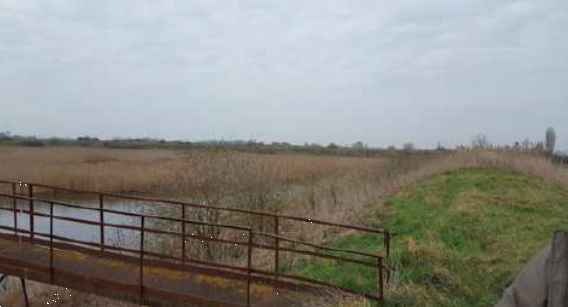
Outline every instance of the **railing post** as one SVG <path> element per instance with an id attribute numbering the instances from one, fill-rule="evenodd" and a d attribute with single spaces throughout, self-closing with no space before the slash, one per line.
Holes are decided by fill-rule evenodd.
<path id="1" fill-rule="evenodd" d="M 20 277 L 22 289 L 24 297 L 25 305 L 26 307 L 30 307 L 28 295 L 26 285 L 25 279 L 22 277 Z"/>
<path id="2" fill-rule="evenodd" d="M 104 202 L 103 198 L 104 198 L 103 194 L 99 194 L 99 200 L 100 224 L 100 252 L 102 256 L 104 252 L 105 237 L 104 232 Z"/>
<path id="3" fill-rule="evenodd" d="M 252 253 L 253 237 L 253 233 L 251 229 L 248 230 L 249 234 L 248 241 L 247 263 L 247 295 L 246 300 L 247 298 L 247 302 L 246 306 L 248 307 L 252 306 L 250 304 L 251 281 L 252 267 Z"/>
<path id="4" fill-rule="evenodd" d="M 186 207 L 183 203 L 181 206 L 182 210 L 181 216 L 182 222 L 182 251 L 181 255 L 182 259 L 182 265 L 185 264 L 186 252 L 186 225 L 185 221 L 186 211 Z"/>
<path id="5" fill-rule="evenodd" d="M 278 278 L 279 268 L 279 250 L 280 246 L 279 233 L 279 219 L 277 215 L 275 215 L 274 218 L 274 231 L 276 236 L 275 241 L 275 259 L 274 268 L 276 275 L 277 273 L 276 277 Z"/>
<path id="6" fill-rule="evenodd" d="M 53 215 L 54 203 L 50 201 L 50 283 L 53 284 L 54 280 L 54 260 L 53 253 L 54 255 L 53 248 L 53 235 L 54 230 L 53 221 Z"/>
<path id="7" fill-rule="evenodd" d="M 378 290 L 378 294 L 381 304 L 383 301 L 384 294 L 383 267 L 383 258 L 381 257 L 377 257 L 377 278 Z"/>
<path id="8" fill-rule="evenodd" d="M 385 230 L 384 235 L 384 241 L 386 252 L 386 258 L 388 259 L 390 256 L 390 247 L 391 235 L 389 231 L 387 230 Z"/>
<path id="9" fill-rule="evenodd" d="M 28 188 L 29 199 L 30 213 L 30 236 L 31 242 L 33 245 L 34 233 L 34 211 L 33 192 L 33 185 L 29 183 Z"/>
<path id="10" fill-rule="evenodd" d="M 144 282 L 143 284 L 144 276 L 143 272 L 144 264 L 144 248 L 145 220 L 145 216 L 141 215 L 141 224 L 140 245 L 140 304 L 141 306 L 143 302 L 144 288 Z"/>
<path id="11" fill-rule="evenodd" d="M 17 237 L 18 233 L 18 228 L 17 209 L 17 198 L 15 197 L 16 193 L 16 184 L 14 183 L 12 183 L 12 195 L 14 195 L 13 200 L 14 218 L 14 228 L 15 234 Z"/>

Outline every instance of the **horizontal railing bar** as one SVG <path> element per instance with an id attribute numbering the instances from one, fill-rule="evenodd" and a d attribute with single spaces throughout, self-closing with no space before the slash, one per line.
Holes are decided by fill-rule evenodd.
<path id="1" fill-rule="evenodd" d="M 251 228 L 241 226 L 225 224 L 217 224 L 199 221 L 183 219 L 168 217 L 153 215 L 146 214 L 132 213 L 121 211 L 114 210 L 110 209 L 103 209 L 103 212 L 115 214 L 120 214 L 132 216 L 136 217 L 140 217 L 144 216 L 146 218 L 153 219 L 157 219 L 167 221 L 197 225 L 215 227 L 232 229 L 236 230 L 247 231 Z"/>
<path id="2" fill-rule="evenodd" d="M 251 228 L 240 226 L 234 225 L 220 224 L 216 224 L 199 221 L 176 219 L 178 218 L 163 217 L 155 215 L 149 215 L 137 213 L 133 213 L 109 209 L 102 209 L 103 212 L 120 215 L 137 217 L 141 218 L 142 217 L 154 219 L 184 223 L 195 225 L 224 228 L 233 229 L 243 231 L 247 231 Z M 35 201 L 49 204 L 50 203 L 60 206 L 85 209 L 99 212 L 102 210 L 99 208 L 91 208 L 78 206 L 65 203 L 42 199 L 36 198 L 32 198 L 25 196 L 19 196 L 11 194 L 0 193 L 0 197 L 24 200 L 31 200 Z"/>
<path id="3" fill-rule="evenodd" d="M 360 226 L 347 225 L 343 224 L 314 219 L 295 216 L 285 215 L 275 215 L 279 218 L 283 219 L 299 221 L 309 223 L 317 224 L 334 227 L 350 229 L 365 232 L 380 234 L 391 234 L 393 233 L 385 229 L 379 229 Z"/>
<path id="4" fill-rule="evenodd" d="M 341 257 L 314 252 L 283 247 L 279 247 L 279 250 L 284 252 L 307 255 L 321 258 L 325 258 L 335 260 L 339 262 L 345 262 L 352 263 L 368 267 L 376 268 L 376 263 L 372 263 L 359 260 Z M 253 244 L 253 247 L 268 250 L 275 250 L 277 249 L 273 246 L 261 244 Z"/>
<path id="5" fill-rule="evenodd" d="M 341 257 L 303 250 L 284 247 L 278 248 L 285 252 L 307 255 L 317 257 L 330 259 L 342 262 L 347 262 L 361 265 L 369 267 L 376 267 L 375 264 L 354 259 Z M 335 249 L 288 239 L 282 237 L 278 237 L 281 240 L 325 250 L 349 253 L 371 257 L 379 257 L 381 256 L 368 254 L 350 250 L 339 249 Z M 248 246 L 247 242 L 207 237 L 202 235 L 196 235 L 190 236 L 186 235 L 187 239 L 217 242 L 227 244 L 234 244 L 240 246 Z M 99 226 L 100 222 L 89 221 L 75 218 L 65 217 L 54 215 L 53 219 L 75 222 L 95 226 Z M 137 226 L 132 226 L 109 223 L 105 223 L 105 226 L 115 228 L 137 231 L 143 230 Z M 150 228 L 145 228 L 146 232 L 175 236 L 181 236 L 181 234 L 169 231 Z M 257 243 L 252 245 L 255 248 L 270 250 L 276 250 L 275 246 Z M 37 212 L 34 212 L 34 215 L 48 218 L 49 215 Z M 277 237 L 269 234 L 253 232 L 256 234 L 273 238 Z M 94 247 L 100 247 L 100 244 L 88 243 Z M 74 241 L 74 243 L 82 244 L 86 244 L 87 242 Z M 63 237 L 53 236 L 59 240 L 67 239 Z M 29 214 L 29 210 L 19 210 L 24 213 Z M 0 227 L 1 229 L 14 230 L 13 228 Z M 0 209 L 8 211 L 13 211 L 13 209 L 1 208 Z M 135 250 L 127 250 L 130 252 L 135 252 Z M 34 232 L 39 235 L 42 233 Z"/>
<path id="6" fill-rule="evenodd" d="M 93 247 L 91 250 L 94 252 L 98 252 L 98 248 L 101 248 L 99 243 L 90 242 L 82 240 L 73 239 L 61 236 L 53 235 L 53 238 L 59 241 L 73 243 Z M 138 255 L 141 253 L 138 249 L 133 249 L 118 247 L 111 245 L 104 245 L 105 250 L 112 250 L 129 253 L 133 254 Z M 48 238 L 51 236 L 49 234 L 35 231 L 36 236 Z M 0 226 L 0 230 L 1 229 L 9 230 L 9 227 Z M 159 255 L 159 257 L 166 256 L 161 254 L 154 253 L 154 257 Z M 48 241 L 44 241 L 42 245 L 48 245 L 49 243 Z M 24 229 L 23 233 L 31 233 Z M 152 254 L 145 251 L 145 253 Z"/>
<path id="7" fill-rule="evenodd" d="M 96 226 L 100 224 L 98 222 L 75 218 L 62 216 L 53 214 L 53 219 L 78 223 L 87 225 Z M 38 216 L 48 218 L 51 216 L 48 214 L 43 213 L 35 211 L 33 212 L 34 216 Z M 23 211 L 25 212 L 29 214 L 29 211 Z"/>
<path id="8" fill-rule="evenodd" d="M 231 265 L 194 259 L 192 258 L 186 258 L 186 261 L 191 263 L 235 270 L 246 271 L 246 267 L 231 266 Z M 72 243 L 94 247 L 90 249 L 93 253 L 98 253 L 98 248 L 100 248 L 100 244 L 98 243 L 91 242 L 63 237 L 55 235 L 52 237 L 59 241 Z M 182 258 L 148 251 L 144 251 L 145 254 L 156 258 L 163 258 L 174 261 L 181 264 L 181 259 Z M 105 244 L 104 246 L 105 250 L 113 250 L 130 253 L 138 256 L 141 252 L 137 249 L 123 248 Z M 49 238 L 49 234 L 35 231 L 36 236 Z M 35 243 L 47 246 L 49 245 L 49 241 L 43 240 L 37 240 Z M 1 229 L 9 231 L 14 229 L 13 228 L 4 226 L 0 226 Z M 19 232 L 26 234 L 31 232 L 27 230 L 22 230 Z M 138 259 L 132 258 L 132 262 Z"/>
<path id="9" fill-rule="evenodd" d="M 94 208 L 81 206 L 52 200 L 45 199 L 41 199 L 36 197 L 30 197 L 26 195 L 11 194 L 3 193 L 0 192 L 0 197 L 11 199 L 28 200 L 32 200 L 36 202 L 45 203 L 47 204 L 52 203 L 59 206 L 73 208 L 88 210 L 95 211 L 100 211 L 100 208 Z M 130 213 L 126 212 L 117 211 L 118 213 L 126 215 L 130 215 Z"/>
<path id="10" fill-rule="evenodd" d="M 256 269 L 252 269 L 252 273 L 268 276 L 283 278 L 307 283 L 308 284 L 336 288 L 346 292 L 364 296 L 364 297 L 375 300 L 380 299 L 376 296 L 360 292 L 347 288 L 324 282 L 318 280 L 296 275 L 277 273 Z M 218 263 L 198 260 L 189 258 L 191 259 L 185 259 L 189 262 L 202 265 L 234 270 L 243 272 L 247 270 L 247 268 L 234 266 Z M 93 254 L 97 252 L 96 248 L 100 247 L 100 245 L 96 243 L 77 240 L 56 236 L 54 234 L 53 238 L 59 241 L 65 241 L 74 243 L 94 247 L 89 249 Z M 140 250 L 122 248 L 105 245 L 105 250 L 113 250 L 130 253 L 135 255 L 140 253 Z M 181 258 L 150 252 L 146 252 L 144 253 L 151 257 L 170 259 L 179 263 Z M 35 242 L 48 247 L 49 241 L 38 239 Z M 36 236 L 49 238 L 49 234 L 39 232 L 35 232 Z M 105 252 L 109 254 L 118 256 L 131 257 L 132 262 L 136 262 L 136 256 L 127 256 Z M 10 230 L 12 228 L 8 227 L 0 226 L 0 229 Z M 23 230 L 22 233 L 30 233 L 26 230 Z M 65 249 L 73 250 L 73 248 L 64 248 Z M 157 260 L 159 264 L 161 261 Z M 25 237 L 23 238 L 30 239 Z"/>
<path id="11" fill-rule="evenodd" d="M 277 239 L 288 242 L 303 245 L 308 246 L 319 249 L 337 252 L 349 253 L 373 258 L 382 258 L 382 255 L 373 254 L 359 251 L 344 249 L 333 248 L 319 245 L 300 241 L 287 238 L 272 234 L 260 232 L 253 232 L 257 235 Z"/>
<path id="12" fill-rule="evenodd" d="M 148 260 L 150 266 L 158 266 L 162 265 L 173 269 L 173 266 L 181 266 L 180 270 L 190 272 L 194 272 L 195 269 L 201 270 L 202 269 L 208 270 L 211 265 L 207 264 L 203 266 L 189 266 L 160 261 Z M 289 287 L 295 287 L 299 285 L 287 282 L 281 282 L 276 279 L 269 278 L 267 277 L 257 276 L 254 278 L 262 283 L 271 283 L 276 286 Z M 119 259 L 128 262 L 135 262 L 138 258 L 114 253 L 105 253 L 111 259 Z M 82 251 L 88 253 L 92 253 L 92 255 L 100 255 L 92 249 L 61 243 L 54 243 L 54 245 L 67 245 L 73 251 Z M 241 273 L 233 273 L 225 270 L 221 270 L 220 273 L 227 274 L 235 274 L 234 278 L 243 279 L 247 277 Z M 228 266 L 228 270 L 243 272 L 247 270 L 246 268 Z M 46 246 L 49 244 L 47 241 L 39 239 L 36 242 Z M 49 270 L 42 266 L 38 266 L 38 271 L 42 272 L 46 272 Z M 215 264 L 213 269 L 223 268 L 223 266 L 218 266 Z M 5 235 L 9 237 L 17 238 L 15 235 Z M 23 239 L 29 241 L 29 238 L 25 237 Z M 4 234 L 0 234 L 0 236 L 4 236 Z"/>
<path id="13" fill-rule="evenodd" d="M 71 243 L 89 246 L 94 248 L 89 248 L 94 252 L 98 253 L 98 249 L 101 245 L 98 243 L 91 242 L 53 235 L 53 238 L 58 240 L 60 242 L 54 242 L 54 244 L 61 243 L 66 244 L 66 242 Z M 135 254 L 139 254 L 141 252 L 136 249 L 131 249 L 113 246 L 111 245 L 105 245 L 105 249 L 113 250 Z M 44 237 L 49 238 L 50 234 L 35 231 L 34 234 L 40 237 Z M 45 240 L 38 240 L 33 243 L 38 243 L 42 245 L 49 246 L 49 241 Z M 30 231 L 22 229 L 18 231 L 21 233 L 30 234 Z M 13 230 L 13 228 L 2 226 L 0 226 L 0 229 L 9 230 Z M 71 248 L 63 248 L 65 249 L 72 250 Z M 77 245 L 67 244 L 71 246 L 75 246 Z M 30 237 L 22 237 L 25 239 Z"/>
<path id="14" fill-rule="evenodd" d="M 336 260 L 342 262 L 348 262 L 365 266 L 370 267 L 376 267 L 376 262 L 367 262 L 355 259 L 341 257 L 309 251 L 304 250 L 285 247 L 279 247 L 279 250 L 285 252 L 301 254 L 317 257 L 331 259 Z M 248 242 L 236 241 L 224 239 L 213 239 L 199 235 L 195 235 L 191 236 L 186 236 L 187 239 L 200 240 L 207 240 L 214 241 L 222 243 L 230 244 L 234 244 L 240 246 L 248 246 Z M 257 243 L 253 243 L 252 246 L 254 248 L 275 251 L 277 246 L 264 244 Z M 257 234 L 254 231 L 253 234 Z M 374 256 L 375 259 L 378 256 Z"/>
<path id="15" fill-rule="evenodd" d="M 48 203 L 52 203 L 55 205 L 64 207 L 94 211 L 98 211 L 101 209 L 97 208 L 85 207 L 83 206 L 66 203 L 51 200 L 36 198 L 38 197 L 30 197 L 26 195 L 20 194 L 21 195 L 15 194 L 0 193 L 0 197 L 23 200 L 32 200 L 36 202 L 50 204 Z"/>
<path id="16" fill-rule="evenodd" d="M 213 238 L 209 236 L 210 237 L 200 234 L 197 234 L 193 235 L 187 235 L 183 238 L 187 239 L 196 240 L 211 241 L 220 242 L 218 243 L 233 244 L 243 246 L 248 246 L 248 242 L 238 241 L 227 239 Z M 181 236 L 181 233 L 177 235 Z"/>
<path id="17" fill-rule="evenodd" d="M 64 242 L 68 242 L 76 244 L 84 245 L 89 246 L 98 247 L 99 245 L 95 243 L 81 240 L 72 239 L 55 235 L 53 235 L 53 238 L 58 240 L 59 241 Z M 35 231 L 34 230 L 34 235 L 38 237 L 42 237 L 49 238 L 51 234 Z M 40 245 L 50 246 L 49 245 L 49 241 L 45 240 L 42 240 L 38 239 L 37 242 L 35 240 L 34 243 L 40 243 Z M 20 233 L 29 234 L 31 234 L 30 230 L 26 230 L 22 229 L 23 230 L 19 230 Z M 0 225 L 0 229 L 8 230 L 14 228 L 5 227 Z M 24 238 L 28 238 L 29 240 L 29 237 L 21 237 Z M 58 243 L 60 242 L 56 242 L 54 243 Z"/>
<path id="18" fill-rule="evenodd" d="M 192 236 L 186 236 L 186 239 L 204 240 L 229 244 L 246 245 L 248 244 L 241 241 L 235 241 L 216 238 L 212 238 L 205 236 L 197 235 Z M 100 226 L 100 222 L 96 221 L 92 221 L 81 219 L 56 215 L 52 215 L 55 220 L 69 221 L 92 226 Z M 145 227 L 144 230 L 150 233 L 169 235 L 179 237 L 183 235 L 181 233 L 158 229 Z M 108 227 L 138 231 L 143 230 L 138 226 L 134 226 L 124 225 L 109 223 L 104 223 L 104 227 Z M 49 214 L 34 211 L 34 216 L 49 218 Z M 19 209 L 18 212 L 20 213 L 29 215 L 31 211 L 24 209 Z M 12 212 L 15 210 L 13 209 L 0 207 L 0 211 L 1 210 Z M 96 245 L 100 247 L 100 244 Z M 13 228 L 10 230 L 14 230 Z"/>
<path id="19" fill-rule="evenodd" d="M 303 250 L 284 247 L 278 248 L 283 252 L 293 253 L 335 260 L 341 262 L 345 262 L 352 263 L 368 267 L 376 267 L 376 264 L 353 259 L 340 257 Z M 228 244 L 235 244 L 239 246 L 248 246 L 248 243 L 245 242 L 214 238 L 212 239 L 209 237 L 195 235 L 185 237 L 188 239 L 210 241 Z M 93 247 L 100 248 L 100 243 L 82 241 L 54 235 L 54 238 L 60 241 L 66 241 L 74 243 L 88 245 Z M 179 236 L 180 234 L 167 231 L 146 228 L 145 231 L 155 233 L 175 236 Z M 256 243 L 252 245 L 254 248 L 268 250 L 277 250 L 274 246 Z M 155 254 L 152 256 L 160 257 L 164 256 L 170 260 L 181 261 L 181 258 L 173 257 L 163 254 Z M 123 248 L 119 251 L 129 252 L 139 254 L 139 251 L 132 249 L 125 249 Z M 105 224 L 105 226 L 130 229 L 130 227 Z M 0 226 L 0 229 L 8 230 L 9 231 L 15 229 L 12 227 L 8 227 Z M 49 237 L 49 235 L 36 231 L 35 234 L 41 236 Z M 104 245 L 104 248 L 112 249 L 114 246 Z M 30 232 L 26 230 L 21 231 L 19 232 L 28 233 Z M 151 256 L 151 252 L 144 252 Z M 40 215 L 39 213 L 35 213 L 36 215 Z M 208 264 L 212 264 L 211 262 L 207 262 Z M 131 226 L 134 228 L 137 226 Z M 137 230 L 140 231 L 139 227 Z"/>
<path id="20" fill-rule="evenodd" d="M 331 259 L 343 262 L 348 262 L 370 267 L 377 267 L 374 263 L 365 262 L 354 259 L 334 256 L 310 251 L 284 247 L 280 247 L 279 249 L 286 252 L 301 254 L 323 258 Z M 284 238 L 278 236 L 280 240 L 312 247 L 325 250 L 355 254 L 375 258 L 380 256 L 350 250 L 330 248 L 318 245 L 303 242 Z M 227 244 L 234 244 L 240 246 L 248 246 L 248 242 L 237 241 L 225 239 L 213 238 L 197 234 L 195 235 L 186 235 L 185 239 L 208 241 L 217 242 Z M 99 222 L 83 220 L 75 218 L 65 217 L 54 215 L 53 219 L 75 222 L 95 226 L 100 226 Z M 109 227 L 137 231 L 143 230 L 137 226 L 132 226 L 109 223 L 105 223 L 104 225 Z M 181 236 L 181 234 L 179 233 L 151 228 L 145 228 L 145 232 L 175 236 Z M 276 246 L 255 243 L 252 247 L 268 250 L 276 250 Z M 256 234 L 273 238 L 277 237 L 274 235 L 256 232 L 253 233 Z M 34 216 L 49 217 L 49 215 L 37 212 L 34 212 Z M 13 211 L 13 209 L 5 208 L 0 208 L 0 210 Z M 29 214 L 29 210 L 19 210 L 20 212 Z"/>
<path id="21" fill-rule="evenodd" d="M 12 208 L 0 207 L 0 210 L 5 211 L 13 212 L 15 210 Z"/>
<path id="22" fill-rule="evenodd" d="M 73 189 L 53 186 L 51 185 L 29 182 L 25 184 L 30 184 L 34 186 L 48 189 L 65 191 L 79 193 L 98 195 L 104 195 L 109 197 L 142 201 L 157 202 L 176 205 L 180 205 L 207 210 L 214 210 L 232 212 L 269 217 L 276 217 L 284 219 L 305 222 L 341 228 L 357 230 L 364 232 L 384 234 L 388 234 L 392 235 L 393 233 L 385 229 L 349 225 L 330 222 L 320 220 L 288 215 L 282 215 L 259 211 L 215 206 L 204 205 L 150 197 L 144 197 L 112 193 Z M 10 184 L 14 183 L 19 185 L 20 181 L 12 181 L 0 180 L 0 183 Z"/>
<path id="23" fill-rule="evenodd" d="M 62 216 L 53 214 L 53 218 L 57 220 L 61 220 L 84 224 L 95 226 L 100 225 L 98 222 L 75 218 Z M 48 218 L 50 217 L 50 215 L 42 212 L 34 211 L 33 215 L 41 217 Z M 16 212 L 23 214 L 29 215 L 31 214 L 30 210 L 24 209 L 17 209 Z M 14 209 L 10 208 L 0 208 L 0 210 L 12 212 L 14 212 Z"/>
<path id="24" fill-rule="evenodd" d="M 252 231 L 251 228 L 233 225 L 214 224 L 205 222 L 136 213 L 101 208 L 91 208 L 49 200 L 34 198 L 31 191 L 32 184 L 30 184 L 29 196 L 20 196 L 12 194 L 0 193 L 0 197 L 30 201 L 30 210 L 26 210 L 14 208 L 0 208 L 0 210 L 15 212 L 21 212 L 27 215 L 54 219 L 96 226 L 100 225 L 113 228 L 127 229 L 140 232 L 147 232 L 182 237 L 183 241 L 190 239 L 223 243 L 249 247 L 249 253 L 251 248 L 273 250 L 324 258 L 336 261 L 353 263 L 369 267 L 377 267 L 377 263 L 370 263 L 355 259 L 340 257 L 327 253 L 323 254 L 318 252 L 273 245 L 259 244 L 250 241 L 246 243 L 229 239 L 212 238 L 199 233 L 195 236 L 166 230 L 146 228 L 142 221 L 142 227 L 120 224 L 100 222 L 39 212 L 35 212 L 32 206 L 34 201 L 42 203 L 66 207 L 141 218 L 149 218 L 185 224 L 190 224 L 214 227 L 236 229 L 249 232 L 249 236 L 254 235 L 291 243 L 331 252 L 345 253 L 378 259 L 379 263 L 383 256 L 366 252 L 329 247 L 286 238 L 275 234 Z M 128 196 L 118 194 L 93 192 L 96 195 L 106 195 L 110 197 L 167 203 L 190 207 L 212 210 L 220 210 L 273 217 L 277 218 L 307 222 L 335 227 L 340 227 L 362 231 L 371 231 L 385 234 L 385 243 L 392 233 L 385 230 L 380 230 L 356 226 L 351 226 L 299 217 L 281 215 L 247 210 L 198 205 L 186 203 L 153 198 Z M 163 261 L 170 260 L 183 265 L 183 258 L 148 251 L 120 248 L 99 243 L 82 241 L 35 231 L 32 224 L 32 231 L 20 230 L 21 233 L 30 234 L 32 241 L 34 235 L 41 237 L 88 246 L 90 251 L 105 247 L 109 250 L 121 251 L 137 255 L 145 254 L 150 257 L 159 259 Z M 269 275 L 286 278 L 293 279 L 312 284 L 338 288 L 344 291 L 359 294 L 376 299 L 377 297 L 305 277 L 274 272 Z M 192 263 L 201 263 L 207 266 L 221 267 L 251 272 L 250 263 L 248 268 L 230 266 L 215 262 L 202 261 L 193 259 L 187 259 Z M 0 226 L 0 229 L 17 230 L 17 228 L 4 227 Z M 86 192 L 84 191 L 68 189 L 74 192 Z M 252 269 L 256 273 L 264 271 Z M 55 189 L 61 189 L 56 187 L 48 187 Z M 39 187 L 46 187 L 41 185 L 35 185 Z M 69 244 L 70 248 L 75 245 Z M 380 263 L 378 266 L 384 268 Z"/>

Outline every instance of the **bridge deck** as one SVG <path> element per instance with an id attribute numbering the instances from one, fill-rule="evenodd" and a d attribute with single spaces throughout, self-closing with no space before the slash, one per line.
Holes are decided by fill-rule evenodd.
<path id="1" fill-rule="evenodd" d="M 286 307 L 297 306 L 296 302 L 305 301 L 308 295 L 331 289 L 362 296 L 382 303 L 386 266 L 382 255 L 378 254 L 324 246 L 279 235 L 282 222 L 293 223 L 285 227 L 293 227 L 294 222 L 326 228 L 331 233 L 337 228 L 360 232 L 381 238 L 388 258 L 391 233 L 387 230 L 366 228 L 304 218 L 231 208 L 214 207 L 167 200 L 88 191 L 81 191 L 35 184 L 25 184 L 27 195 L 18 194 L 17 183 L 0 180 L 0 185 L 8 183 L 12 194 L 0 192 L 0 211 L 9 218 L 0 223 L 0 274 L 10 275 L 151 306 L 172 305 L 202 307 Z M 338 269 L 352 270 L 353 265 L 373 271 L 376 290 L 367 292 L 358 290 L 356 286 L 346 287 L 293 272 L 283 271 L 280 265 L 282 252 L 289 256 L 330 262 Z M 203 260 L 189 256 L 187 245 L 200 241 L 220 247 L 229 245 L 240 249 L 239 261 L 247 264 L 224 263 L 216 259 Z M 257 231 L 251 221 L 243 225 L 223 224 L 221 220 L 205 221 L 188 219 L 188 209 L 228 215 L 244 215 L 249 221 L 260 218 L 269 220 L 273 232 Z M 110 207 L 104 204 L 107 198 L 129 199 L 134 207 L 139 202 L 157 203 L 179 211 L 179 218 L 138 211 Z M 34 198 L 34 186 L 46 190 L 61 191 L 97 196 L 87 205 L 63 202 L 48 198 Z M 133 232 L 140 240 L 139 244 L 118 247 L 105 240 L 105 232 L 108 228 Z M 74 227 L 62 234 L 55 220 L 79 227 L 90 227 L 96 242 L 73 238 Z M 145 242 L 156 236 L 166 239 L 167 247 L 159 251 L 145 246 Z M 270 255 L 269 265 L 255 265 L 259 251 L 265 251 L 260 255 Z M 64 215 L 60 209 L 80 211 L 77 215 Z M 109 220 L 109 215 L 126 218 L 119 221 Z M 215 231 L 216 236 L 203 235 L 208 231 Z M 91 218 L 83 214 L 90 213 Z M 354 284 L 361 285 L 363 281 Z"/>
<path id="2" fill-rule="evenodd" d="M 5 239 L 0 239 L 0 273 L 16 276 L 96 294 L 137 303 L 140 299 L 140 270 L 138 265 L 125 261 L 66 250 L 54 250 L 53 265 L 53 280 L 50 280 L 50 270 L 49 249 L 41 246 Z M 201 272 L 181 271 L 171 269 L 145 266 L 143 276 L 143 304 L 158 306 L 170 303 L 187 306 L 212 307 L 246 306 L 246 280 L 209 274 Z M 294 292 L 286 289 L 277 289 L 271 286 L 255 283 L 251 287 L 251 305 L 262 307 L 294 306 Z"/>

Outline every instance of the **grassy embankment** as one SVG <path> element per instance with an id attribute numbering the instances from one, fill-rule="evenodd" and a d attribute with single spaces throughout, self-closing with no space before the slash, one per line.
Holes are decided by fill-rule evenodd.
<path id="1" fill-rule="evenodd" d="M 567 225 L 566 192 L 547 183 L 512 173 L 474 169 L 432 176 L 448 170 L 479 166 L 518 171 L 568 188 L 568 172 L 540 156 L 520 153 L 464 152 L 431 157 L 404 155 L 396 159 L 378 159 L 293 155 L 262 155 L 227 152 L 216 153 L 192 151 L 142 150 L 137 151 L 63 147 L 34 149 L 13 147 L 0 149 L 0 173 L 6 178 L 36 181 L 72 187 L 108 191 L 135 191 L 160 195 L 188 194 L 195 201 L 214 204 L 229 204 L 237 207 L 273 211 L 334 221 L 371 225 L 382 219 L 383 225 L 401 233 L 394 241 L 393 256 L 401 269 L 387 290 L 388 304 L 402 306 L 488 306 L 497 299 L 504 287 L 526 260 L 549 241 L 551 229 Z M 303 269 L 304 273 L 342 284 L 361 287 L 372 291 L 374 271 L 353 269 L 347 274 L 332 267 L 327 262 L 308 266 L 295 265 L 293 269 Z M 373 251 L 381 251 L 381 243 L 370 237 L 347 236 L 334 243 L 340 247 Z M 287 236 L 314 237 L 314 241 L 324 240 L 311 229 L 296 226 L 285 231 Z M 398 191 L 401 186 L 407 187 L 385 201 L 384 197 Z"/>
<path id="2" fill-rule="evenodd" d="M 386 201 L 386 208 L 376 214 L 383 216 L 384 226 L 400 233 L 393 243 L 393 265 L 399 268 L 387 290 L 387 306 L 492 306 L 498 301 L 504 289 L 529 259 L 540 249 L 548 244 L 553 230 L 568 227 L 568 192 L 551 183 L 512 172 L 478 168 L 469 168 L 432 176 L 406 187 Z M 348 286 L 354 286 L 371 291 L 373 287 L 373 271 L 368 269 L 337 267 L 330 263 L 321 262 L 304 268 L 304 273 Z M 381 242 L 369 236 L 347 236 L 333 243 L 337 247 L 374 251 L 381 251 Z"/>
<path id="3" fill-rule="evenodd" d="M 392 179 L 425 163 L 437 160 L 439 155 L 430 154 L 398 153 L 397 157 L 371 158 L 280 154 L 266 155 L 235 152 L 223 152 L 152 150 L 126 150 L 99 148 L 59 147 L 0 147 L 0 170 L 1 178 L 45 183 L 73 188 L 119 192 L 133 192 L 170 197 L 181 197 L 185 200 L 203 203 L 291 214 L 344 223 L 359 223 L 368 208 L 375 208 L 380 204 L 381 196 L 398 185 L 398 181 Z M 280 229 L 287 237 L 319 242 L 326 234 L 305 224 L 283 224 Z M 272 255 L 256 253 L 254 266 L 263 267 L 273 265 Z M 72 297 L 76 300 L 82 297 L 85 306 L 95 306 L 90 296 L 78 293 Z M 32 301 L 50 294 L 39 287 Z M 263 221 L 249 221 L 255 227 L 262 226 Z M 210 221 L 224 218 L 213 216 L 203 216 Z M 81 306 L 77 300 L 69 306 Z M 14 299 L 19 299 L 19 292 L 15 291 Z M 116 302 L 115 306 L 123 306 Z"/>

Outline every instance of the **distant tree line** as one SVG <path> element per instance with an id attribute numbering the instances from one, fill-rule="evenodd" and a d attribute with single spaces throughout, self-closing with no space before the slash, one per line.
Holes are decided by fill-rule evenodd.
<path id="1" fill-rule="evenodd" d="M 87 135 L 74 138 L 41 138 L 34 136 L 27 136 L 15 135 L 8 131 L 0 133 L 0 145 L 32 146 L 36 147 L 45 146 L 72 146 L 126 149 L 193 149 L 209 151 L 237 151 L 267 154 L 285 153 L 296 154 L 326 155 L 370 157 L 381 156 L 381 157 L 396 156 L 401 152 L 410 153 L 418 155 L 422 154 L 429 155 L 438 150 L 419 150 L 411 143 L 404 144 L 401 149 L 391 146 L 386 149 L 382 148 L 371 147 L 367 144 L 360 141 L 347 145 L 332 143 L 324 145 L 316 143 L 305 143 L 300 145 L 283 142 L 273 142 L 267 143 L 254 140 L 213 140 L 195 141 L 169 140 L 150 138 L 123 138 L 103 139 Z"/>
<path id="2" fill-rule="evenodd" d="M 399 153 L 410 154 L 420 154 L 441 153 L 448 150 L 439 143 L 435 150 L 419 150 L 412 142 L 403 143 L 399 150 L 394 145 L 386 148 L 374 148 L 365 143 L 359 141 L 349 145 L 343 145 L 332 143 L 325 145 L 314 143 L 305 143 L 301 145 L 292 144 L 285 142 L 274 142 L 268 143 L 252 140 L 224 140 L 186 141 L 177 140 L 169 141 L 163 139 L 149 138 L 115 138 L 108 140 L 104 140 L 97 137 L 87 135 L 74 138 L 39 138 L 35 136 L 28 136 L 14 135 L 10 131 L 0 132 L 0 145 L 14 145 L 40 147 L 45 146 L 75 146 L 132 149 L 158 148 L 167 149 L 195 149 L 215 151 L 238 151 L 269 154 L 282 153 L 294 153 L 318 155 L 333 155 L 362 156 L 366 157 L 395 155 Z M 546 154 L 555 161 L 563 162 L 568 161 L 567 157 L 555 150 L 557 138 L 556 131 L 552 127 L 547 129 L 543 141 L 534 142 L 528 139 L 509 145 L 495 145 L 491 143 L 486 135 L 481 133 L 473 137 L 470 146 L 456 146 L 458 150 L 480 149 L 518 151 Z"/>
<path id="3" fill-rule="evenodd" d="M 550 127 L 546 129 L 543 141 L 533 142 L 527 138 L 521 142 L 515 142 L 511 145 L 497 145 L 491 144 L 485 134 L 478 134 L 472 138 L 471 147 L 459 146 L 459 149 L 465 150 L 470 149 L 483 149 L 496 150 L 515 151 L 519 151 L 549 156 L 548 157 L 553 161 L 559 163 L 568 164 L 568 154 L 556 150 L 557 135 L 554 128 Z"/>

